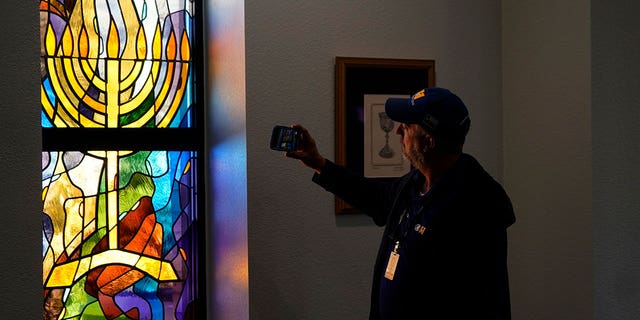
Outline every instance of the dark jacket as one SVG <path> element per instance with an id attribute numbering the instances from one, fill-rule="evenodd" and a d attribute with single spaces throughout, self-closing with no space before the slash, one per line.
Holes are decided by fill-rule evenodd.
<path id="1" fill-rule="evenodd" d="M 407 290 L 403 290 L 398 298 L 402 305 L 394 314 L 394 319 L 510 319 L 510 309 L 507 267 L 507 239 L 506 228 L 516 221 L 510 200 L 501 185 L 492 178 L 471 155 L 463 154 L 456 163 L 432 188 L 428 196 L 424 197 L 424 209 L 412 222 L 416 227 L 407 234 L 404 254 L 411 266 L 404 276 L 409 278 Z M 380 285 L 386 266 L 399 218 L 406 210 L 408 201 L 414 196 L 416 180 L 424 181 L 421 172 L 414 170 L 399 178 L 390 180 L 365 178 L 351 173 L 346 169 L 328 161 L 321 174 L 313 176 L 314 181 L 371 217 L 376 224 L 385 227 L 374 269 L 372 288 L 370 319 L 380 320 Z"/>

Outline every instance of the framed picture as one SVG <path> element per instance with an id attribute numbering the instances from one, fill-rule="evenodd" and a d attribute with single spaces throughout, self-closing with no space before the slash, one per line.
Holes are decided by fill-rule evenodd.
<path id="1" fill-rule="evenodd" d="M 408 97 L 421 89 L 435 85 L 435 60 L 396 59 L 345 57 L 336 57 L 335 66 L 335 138 L 335 162 L 369 178 L 388 179 L 398 177 L 409 171 L 411 165 L 403 158 L 399 138 L 395 133 L 398 124 L 388 118 L 384 112 L 384 103 L 388 97 Z M 339 198 L 336 198 L 336 214 L 353 213 L 359 212 Z"/>

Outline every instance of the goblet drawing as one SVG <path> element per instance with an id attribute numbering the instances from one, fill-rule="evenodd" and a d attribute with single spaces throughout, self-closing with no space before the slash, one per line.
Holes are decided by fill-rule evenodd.
<path id="1" fill-rule="evenodd" d="M 380 157 L 385 158 L 392 158 L 394 155 L 394 150 L 390 147 L 389 142 L 389 133 L 393 130 L 394 126 L 394 122 L 388 116 L 385 112 L 381 112 L 377 115 L 379 115 L 379 123 L 381 128 L 385 133 L 385 144 L 382 149 L 378 153 Z"/>

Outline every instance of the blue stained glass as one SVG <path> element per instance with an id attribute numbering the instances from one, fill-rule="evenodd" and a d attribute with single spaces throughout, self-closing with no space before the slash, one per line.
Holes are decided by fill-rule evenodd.
<path id="1" fill-rule="evenodd" d="M 152 152 L 149 158 L 149 163 L 153 169 L 150 172 L 156 185 L 156 189 L 153 196 L 153 206 L 156 208 L 161 208 L 165 207 L 171 194 L 172 185 L 171 183 L 174 169 L 169 166 L 170 161 L 169 157 L 170 153 L 165 151 Z"/>
<path id="2" fill-rule="evenodd" d="M 192 115 L 191 111 L 192 109 L 192 105 L 194 101 L 193 96 L 193 81 L 187 81 L 184 99 L 183 99 L 176 115 L 173 119 L 171 123 L 170 127 L 179 127 L 183 128 L 185 127 L 189 128 L 192 127 Z M 189 74 L 189 79 L 193 79 L 193 74 L 194 72 L 192 68 Z"/>
<path id="3" fill-rule="evenodd" d="M 51 86 L 50 80 L 49 78 L 45 78 L 43 82 L 43 89 L 47 98 L 47 99 L 51 105 L 55 105 L 55 95 L 52 87 Z M 49 128 L 53 127 L 53 125 L 50 120 L 46 114 L 43 109 L 41 112 L 41 126 L 44 128 Z"/>

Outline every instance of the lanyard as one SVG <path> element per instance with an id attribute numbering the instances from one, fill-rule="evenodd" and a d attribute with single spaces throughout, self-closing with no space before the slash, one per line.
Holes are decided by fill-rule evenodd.
<path id="1" fill-rule="evenodd" d="M 396 243 L 394 250 L 396 253 L 399 246 L 400 241 L 406 238 L 411 227 L 418 218 L 424 211 L 425 206 L 429 203 L 424 202 L 430 202 L 430 198 L 426 199 L 427 200 L 421 199 L 422 203 L 418 209 L 412 214 L 409 214 L 410 209 L 413 212 L 416 207 L 415 199 L 411 199 L 410 204 L 407 208 L 403 210 L 398 222 L 391 233 L 389 235 L 390 240 Z M 405 218 L 410 220 L 407 221 L 408 225 L 400 236 L 399 234 L 402 228 L 402 224 Z M 424 197 L 429 197 L 429 193 L 427 193 Z"/>
<path id="2" fill-rule="evenodd" d="M 407 238 L 408 233 L 415 221 L 423 212 L 426 205 L 430 201 L 431 197 L 428 194 L 417 198 L 412 197 L 409 202 L 409 206 L 405 208 L 399 218 L 398 222 L 391 233 L 387 236 L 395 243 L 387 261 L 387 265 L 383 275 L 385 279 L 393 281 L 397 266 L 400 260 L 400 252 L 399 254 L 400 242 Z M 403 219 L 409 219 L 405 221 L 407 224 L 402 234 L 400 238 L 398 232 L 402 231 L 403 223 Z M 410 209 L 412 214 L 408 214 Z M 430 197 L 425 199 L 424 197 Z"/>
<path id="3" fill-rule="evenodd" d="M 413 184 L 404 189 L 405 195 L 409 195 L 409 200 L 404 202 L 406 207 L 403 211 L 397 223 L 393 229 L 388 235 L 388 238 L 393 242 L 395 242 L 395 246 L 392 252 L 396 252 L 399 247 L 400 241 L 406 238 L 411 227 L 423 212 L 425 207 L 429 205 L 432 200 L 433 187 L 424 194 L 420 193 L 420 197 L 416 197 L 419 191 L 416 186 L 424 183 L 424 178 L 420 179 L 419 173 L 415 173 L 413 179 Z M 405 219 L 409 219 L 407 227 L 400 237 L 399 233 L 402 229 L 402 224 Z M 409 214 L 410 210 L 412 214 Z"/>

